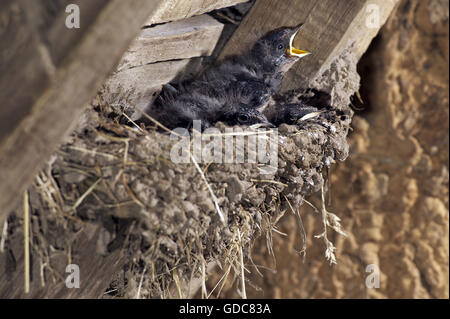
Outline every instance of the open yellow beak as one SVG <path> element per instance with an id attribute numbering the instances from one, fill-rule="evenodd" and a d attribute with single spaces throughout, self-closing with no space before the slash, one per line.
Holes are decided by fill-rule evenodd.
<path id="1" fill-rule="evenodd" d="M 288 54 L 292 56 L 304 57 L 305 56 L 311 54 L 310 52 L 294 48 L 295 47 L 290 47 L 288 50 Z"/>
<path id="2" fill-rule="evenodd" d="M 293 41 L 298 31 L 291 36 L 289 44 L 289 48 L 287 50 L 287 54 L 289 54 L 291 56 L 295 56 L 301 58 L 310 54 L 311 54 L 310 52 L 303 50 L 297 49 L 293 47 Z"/>

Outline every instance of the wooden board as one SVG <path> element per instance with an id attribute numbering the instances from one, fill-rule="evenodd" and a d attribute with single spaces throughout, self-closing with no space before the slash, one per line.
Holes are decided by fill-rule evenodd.
<path id="1" fill-rule="evenodd" d="M 143 110 L 151 103 L 164 84 L 184 76 L 189 72 L 194 72 L 199 66 L 199 59 L 189 59 L 196 57 L 206 56 L 212 53 L 223 29 L 223 25 L 208 15 L 202 15 L 144 29 L 134 41 L 123 57 L 116 72 L 106 82 L 108 92 L 124 94 L 131 105 Z M 142 115 L 138 110 L 130 117 L 135 120 Z"/>
<path id="2" fill-rule="evenodd" d="M 220 58 L 248 50 L 257 38 L 266 32 L 281 26 L 293 26 L 303 23 L 304 25 L 294 41 L 294 45 L 298 48 L 310 51 L 312 54 L 298 62 L 287 74 L 283 83 L 282 90 L 292 89 L 303 85 L 320 73 L 344 49 L 351 43 L 355 43 L 355 49 L 359 57 L 365 52 L 368 46 L 398 2 L 398 0 L 348 0 L 344 1 L 328 0 L 286 0 L 282 1 L 258 0 L 225 47 Z M 378 9 L 378 24 L 373 23 L 374 15 Z"/>
<path id="3" fill-rule="evenodd" d="M 122 58 L 117 71 L 119 71 L 156 62 L 210 55 L 213 51 L 220 36 L 224 25 L 208 15 L 204 14 L 183 20 L 160 25 L 142 30 L 138 37 L 136 38 Z"/>
<path id="4" fill-rule="evenodd" d="M 226 7 L 232 6 L 236 4 L 249 1 L 247 0 L 188 0 L 190 1 L 182 0 L 165 0 L 161 5 L 157 13 L 148 18 L 144 25 L 151 25 L 165 22 L 185 19 L 195 15 L 199 15 L 210 11 Z"/>
<path id="5" fill-rule="evenodd" d="M 190 62 L 190 59 L 181 59 L 183 60 L 169 61 L 149 64 L 121 71 L 117 73 L 107 80 L 106 84 L 108 92 L 126 95 L 131 107 L 135 107 L 144 110 L 148 104 L 152 102 L 157 94 L 162 89 L 162 85 L 172 81 L 178 74 L 183 72 Z M 143 115 L 138 110 L 130 117 L 135 120 Z"/>

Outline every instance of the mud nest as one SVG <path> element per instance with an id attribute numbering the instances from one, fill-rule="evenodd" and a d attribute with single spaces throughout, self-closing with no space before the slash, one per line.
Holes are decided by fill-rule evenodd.
<path id="1" fill-rule="evenodd" d="M 265 139 L 275 139 L 278 146 L 278 156 L 275 170 L 263 170 L 260 163 L 227 164 L 199 162 L 175 163 L 170 158 L 171 149 L 178 140 L 171 138 L 169 133 L 156 126 L 143 129 L 128 120 L 126 115 L 132 107 L 122 93 L 103 91 L 87 110 L 75 131 L 48 163 L 48 168 L 40 173 L 30 190 L 33 246 L 43 254 L 65 253 L 73 235 L 88 224 L 98 224 L 103 229 L 91 258 L 99 254 L 106 255 L 120 248 L 127 261 L 111 283 L 105 296 L 124 297 L 190 297 L 199 286 L 203 296 L 219 296 L 221 287 L 226 280 L 239 279 L 244 283 L 245 273 L 251 264 L 251 246 L 259 235 L 265 235 L 270 252 L 272 232 L 276 230 L 278 220 L 286 213 L 295 213 L 299 224 L 299 251 L 306 247 L 302 239 L 304 232 L 298 207 L 305 202 L 304 198 L 312 193 L 324 190 L 324 170 L 337 161 L 343 161 L 348 155 L 347 135 L 353 113 L 349 106 L 351 96 L 359 89 L 359 77 L 356 72 L 356 59 L 350 47 L 326 68 L 323 73 L 302 88 L 277 96 L 278 101 L 293 102 L 305 92 L 306 87 L 330 92 L 333 107 L 296 125 L 280 125 L 276 136 L 273 130 L 263 134 Z M 317 221 L 325 224 L 324 233 L 319 235 L 326 242 L 326 257 L 334 263 L 334 246 L 327 240 L 326 227 L 342 233 L 337 216 L 327 212 L 325 206 L 317 208 Z M 220 267 L 224 275 L 214 291 L 207 292 L 204 285 L 208 268 L 214 265 Z M 216 126 L 217 137 L 225 137 L 227 128 L 219 122 Z M 246 139 L 253 134 L 250 128 L 241 135 Z M 246 293 L 242 285 L 241 294 Z M 55 233 L 56 228 L 63 230 Z"/>

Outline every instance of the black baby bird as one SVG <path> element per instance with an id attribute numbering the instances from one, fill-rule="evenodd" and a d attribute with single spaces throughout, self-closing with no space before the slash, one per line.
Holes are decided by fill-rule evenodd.
<path id="1" fill-rule="evenodd" d="M 268 33 L 257 41 L 251 50 L 245 54 L 231 57 L 220 64 L 208 68 L 198 77 L 190 81 L 186 81 L 176 86 L 167 86 L 149 110 L 151 116 L 170 128 L 183 127 L 189 127 L 193 120 L 201 120 L 203 130 L 219 121 L 232 125 L 250 125 L 258 123 L 271 124 L 263 113 L 272 95 L 278 91 L 285 73 L 301 58 L 310 53 L 293 48 L 292 42 L 301 25 L 293 28 L 279 28 Z"/>

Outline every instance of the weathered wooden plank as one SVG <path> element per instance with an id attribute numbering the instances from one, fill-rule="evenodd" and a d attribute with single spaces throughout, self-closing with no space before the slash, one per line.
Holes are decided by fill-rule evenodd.
<path id="1" fill-rule="evenodd" d="M 28 113 L 33 103 L 48 85 L 55 69 L 70 52 L 72 46 L 76 45 L 83 33 L 87 29 L 108 0 L 98 0 L 94 1 L 86 0 L 61 0 L 53 1 L 38 0 L 34 1 L 12 1 L 2 2 L 1 19 L 8 21 L 0 27 L 0 75 L 0 97 L 6 102 L 0 110 L 0 142 Z M 70 30 L 65 26 L 65 6 L 71 3 L 76 4 L 80 7 L 80 18 L 83 28 Z M 15 107 L 6 107 L 8 104 Z"/>
<path id="2" fill-rule="evenodd" d="M 28 17 L 28 23 L 35 37 L 47 47 L 49 55 L 53 64 L 58 67 L 63 60 L 73 48 L 73 47 L 82 37 L 99 13 L 109 0 L 55 0 L 51 1 L 45 0 L 35 0 L 33 1 L 21 0 Z M 65 24 L 66 17 L 65 8 L 70 4 L 79 6 L 80 20 L 80 28 L 68 29 Z"/>
<path id="3" fill-rule="evenodd" d="M 213 51 L 220 36 L 224 25 L 213 18 L 205 14 L 206 15 L 195 16 L 188 19 L 169 23 L 149 28 L 144 29 L 140 34 L 133 42 L 130 47 L 124 55 L 117 70 L 121 71 L 130 68 L 156 62 L 210 55 Z"/>
<path id="4" fill-rule="evenodd" d="M 207 12 L 221 8 L 232 6 L 236 4 L 249 1 L 247 0 L 192 0 L 188 1 L 184 0 L 165 0 L 162 5 L 156 14 L 150 17 L 145 23 L 145 25 L 152 25 L 154 24 L 185 19 L 195 15 L 199 15 Z"/>
<path id="5" fill-rule="evenodd" d="M 190 62 L 189 58 L 184 60 L 169 61 L 150 64 L 121 71 L 109 78 L 105 85 L 108 87 L 108 91 L 112 93 L 117 93 L 126 95 L 128 100 L 132 105 L 144 110 L 147 105 L 152 102 L 158 91 L 161 91 L 162 85 L 171 81 L 181 72 L 187 67 Z M 136 112 L 131 118 L 136 119 L 141 116 L 141 112 Z"/>
<path id="6" fill-rule="evenodd" d="M 0 224 L 3 224 L 4 219 L 15 207 L 18 201 L 38 170 L 49 157 L 63 138 L 71 131 L 75 121 L 81 113 L 86 102 L 93 97 L 97 89 L 104 80 L 108 72 L 112 69 L 137 33 L 140 27 L 152 12 L 156 14 L 162 1 L 130 0 L 131 1 L 108 0 L 97 14 L 87 29 L 81 24 L 82 36 L 70 49 L 68 54 L 62 59 L 61 65 L 51 69 L 52 63 L 46 44 L 35 37 L 33 29 L 34 24 L 22 18 L 16 22 L 6 25 L 12 29 L 1 30 L 1 40 L 18 27 L 18 23 L 25 21 L 28 28 L 20 31 L 31 35 L 31 39 L 37 41 L 36 50 L 22 54 L 20 50 L 25 44 L 15 45 L 15 38 L 8 44 L 11 48 L 6 50 L 10 61 L 14 61 L 14 68 L 6 66 L 7 73 L 2 72 L 0 97 L 2 101 L 1 124 L 6 123 L 14 112 L 22 114 L 6 131 L 2 130 L 0 141 Z M 2 4 L 2 20 L 5 15 L 3 10 L 13 6 L 7 19 L 26 10 L 22 3 L 10 1 Z M 27 62 L 26 58 L 36 56 L 41 60 Z M 5 54 L 2 47 L 1 64 L 3 69 Z M 46 69 L 47 77 L 38 67 Z M 36 75 L 28 73 L 31 71 L 40 73 Z M 74 29 L 65 29 L 68 34 Z M 66 16 L 64 11 L 57 14 Z"/>
<path id="7" fill-rule="evenodd" d="M 247 50 L 259 36 L 270 30 L 283 26 L 292 26 L 305 23 L 293 43 L 296 47 L 310 51 L 313 54 L 298 62 L 286 76 L 282 86 L 283 90 L 295 88 L 306 84 L 308 80 L 313 78 L 329 65 L 333 58 L 352 42 L 359 57 L 363 54 L 371 41 L 394 8 L 399 0 L 350 0 L 346 1 L 324 0 L 306 0 L 302 1 L 290 0 L 282 1 L 258 0 L 225 47 L 221 54 L 221 58 Z"/>
<path id="8" fill-rule="evenodd" d="M 26 13 L 18 3 L 13 1 L 7 1 L 5 2 L 0 2 L 0 28 L 0 98 L 1 102 L 0 113 L 0 146 L 4 139 L 18 124 L 29 112 L 33 103 L 50 82 L 50 76 L 42 62 L 42 58 L 39 52 L 38 43 L 28 29 Z M 4 180 L 0 180 L 0 184 L 4 184 Z M 0 151 L 0 159 L 3 155 Z"/>

